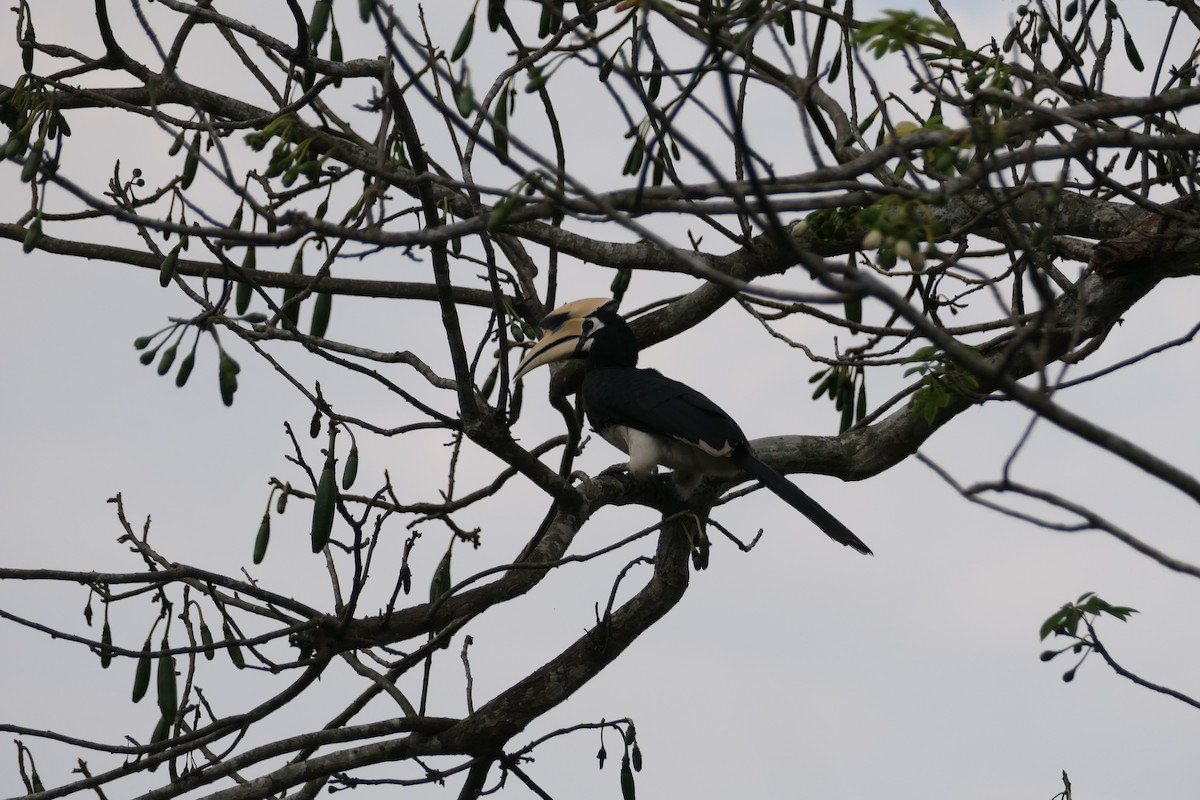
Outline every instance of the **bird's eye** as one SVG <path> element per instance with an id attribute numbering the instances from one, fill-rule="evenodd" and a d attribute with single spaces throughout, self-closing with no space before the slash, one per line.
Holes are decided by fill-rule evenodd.
<path id="1" fill-rule="evenodd" d="M 595 324 L 594 320 L 588 318 L 583 321 L 582 329 L 585 334 L 590 333 L 593 328 Z"/>

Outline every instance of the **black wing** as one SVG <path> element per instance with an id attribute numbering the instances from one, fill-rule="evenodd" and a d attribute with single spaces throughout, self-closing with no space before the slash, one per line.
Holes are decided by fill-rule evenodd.
<path id="1" fill-rule="evenodd" d="M 623 425 L 652 434 L 687 442 L 714 455 L 727 455 L 738 445 L 746 442 L 745 435 L 735 421 L 709 398 L 688 386 L 673 380 L 652 369 L 600 368 L 587 370 L 583 384 L 584 406 L 593 427 L 600 430 L 610 425 Z"/>

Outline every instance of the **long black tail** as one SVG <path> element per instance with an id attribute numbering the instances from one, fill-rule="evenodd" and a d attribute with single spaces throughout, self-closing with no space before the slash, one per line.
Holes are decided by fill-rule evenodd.
<path id="1" fill-rule="evenodd" d="M 743 447 L 736 449 L 731 458 L 741 469 L 760 481 L 763 485 L 803 514 L 832 539 L 861 553 L 871 555 L 872 551 L 840 521 L 803 491 L 785 477 L 760 460 Z"/>

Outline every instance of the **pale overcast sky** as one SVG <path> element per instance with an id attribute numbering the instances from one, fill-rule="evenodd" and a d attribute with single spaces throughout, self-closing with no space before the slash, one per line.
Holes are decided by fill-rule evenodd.
<path id="1" fill-rule="evenodd" d="M 1088 590 L 1143 612 L 1128 624 L 1106 622 L 1100 630 L 1119 661 L 1151 680 L 1195 694 L 1199 651 L 1190 621 L 1198 587 L 1099 535 L 1055 535 L 969 505 L 913 460 L 857 485 L 814 476 L 793 476 L 874 548 L 870 560 L 833 545 L 776 498 L 756 495 L 715 516 L 746 538 L 765 528 L 761 545 L 744 555 L 718 538 L 708 572 L 697 573 L 683 602 L 596 680 L 512 742 L 516 747 L 564 724 L 627 716 L 635 718 L 646 767 L 638 777 L 639 797 L 866 798 L 1050 798 L 1060 790 L 1063 770 L 1086 800 L 1190 796 L 1200 781 L 1195 751 L 1196 712 L 1116 677 L 1093 657 L 1070 686 L 1059 679 L 1067 665 L 1039 663 L 1038 625 L 1059 605 Z M 34 253 L 0 241 L 1 419 L 5 420 L 0 476 L 6 566 L 135 570 L 108 498 L 121 491 L 135 526 L 152 515 L 152 542 L 172 559 L 234 574 L 246 567 L 271 476 L 294 478 L 283 421 L 304 430 L 311 412 L 296 391 L 238 342 L 229 342 L 243 369 L 234 407 L 221 406 L 210 347 L 184 390 L 139 364 L 131 341 L 191 311 L 178 289 L 160 290 L 155 272 Z M 6 653 L 0 721 L 111 742 L 148 737 L 158 715 L 152 704 L 130 704 L 131 663 L 105 670 L 83 649 L 0 621 Z M 831 433 L 837 422 L 828 407 L 808 402 L 811 367 L 781 344 L 737 355 L 725 339 L 754 331 L 734 308 L 645 356 L 643 362 L 699 387 L 728 409 L 752 438 L 792 432 Z M 1185 560 L 1200 559 L 1190 503 L 1043 424 L 1018 462 L 1023 481 L 1051 485 Z M 587 627 L 623 557 L 596 562 L 546 584 L 473 630 L 476 704 L 551 657 Z M 1196 471 L 1194 351 L 1182 347 L 1071 396 L 1070 405 L 1188 471 Z M 1029 417 L 1016 407 L 995 402 L 962 415 L 921 450 L 967 480 L 994 477 Z M 384 349 L 405 349 L 437 332 L 435 309 L 338 298 L 329 336 Z M 1196 283 L 1175 281 L 1137 305 L 1104 345 L 1097 363 L 1114 362 L 1188 330 L 1200 299 Z M 323 562 L 308 551 L 308 511 L 276 518 L 272 549 L 253 577 L 316 606 L 331 605 Z M 529 771 L 556 799 L 618 797 L 617 762 L 598 773 L 592 734 L 565 738 L 543 750 Z M 167 141 L 135 140 L 122 128 L 97 129 L 99 115 L 80 113 L 73 176 L 98 190 L 117 157 L 128 167 L 165 165 Z M 482 551 L 456 550 L 456 574 L 511 558 L 544 511 L 531 490 L 458 521 L 486 527 Z M 414 441 L 364 444 L 359 479 L 379 481 L 385 468 L 411 498 L 430 495 L 444 477 L 427 469 L 422 452 L 440 453 L 446 437 L 432 434 Z M 86 593 L 76 588 L 0 584 L 0 608 L 51 625 L 78 628 Z M 361 679 L 333 669 L 309 704 L 288 713 L 280 734 L 321 726 Z M 218 665 L 205 680 L 206 693 L 225 714 L 266 692 L 271 678 Z M 645 510 L 607 509 L 580 538 L 590 550 L 655 521 Z M 546 405 L 546 374 L 529 379 L 521 433 L 531 442 L 556 432 L 560 418 Z M 28 738 L 47 786 L 69 781 L 80 753 Z M 14 222 L 29 204 L 17 165 L 0 163 L 0 218 Z M 605 270 L 574 267 L 559 297 L 603 294 L 611 277 Z M 434 35 L 451 44 L 466 4 L 426 5 Z M 959 24 L 1002 34 L 1015 3 L 996 3 Z M 392 397 L 364 392 L 355 413 L 385 424 L 399 417 Z M 434 690 L 433 714 L 462 714 L 460 672 Z M 38 16 L 38 34 L 53 41 L 65 27 L 90 28 L 90 3 L 75 17 Z M 635 278 L 628 308 L 679 290 L 680 282 Z M 0 797 L 22 794 L 12 744 L 0 749 Z M 367 265 L 379 277 L 421 274 L 422 265 L 383 255 Z M 297 348 L 274 348 L 305 379 L 340 380 L 326 370 L 314 370 Z M 577 466 L 593 474 L 620 459 L 597 442 Z M 123 616 L 113 628 L 127 646 L 139 646 L 145 626 Z M 21 69 L 13 47 L 0 47 L 0 83 Z M 486 480 L 489 464 L 482 458 L 462 476 L 468 486 Z M 184 78 L 206 80 L 203 64 L 184 62 Z M 419 797 L 453 797 L 456 787 L 414 791 Z M 605 126 L 581 113 L 567 127 Z M 95 771 L 110 760 L 83 752 Z M 508 797 L 529 794 L 511 783 Z"/>

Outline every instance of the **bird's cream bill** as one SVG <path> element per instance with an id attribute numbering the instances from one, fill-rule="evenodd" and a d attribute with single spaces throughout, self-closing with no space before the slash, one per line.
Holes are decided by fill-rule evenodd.
<path id="1" fill-rule="evenodd" d="M 539 323 L 540 339 L 523 358 L 512 380 L 520 380 L 525 374 L 539 366 L 567 359 L 576 355 L 583 335 L 583 320 L 598 309 L 614 302 L 608 298 L 585 298 L 567 303 L 551 312 Z"/>

